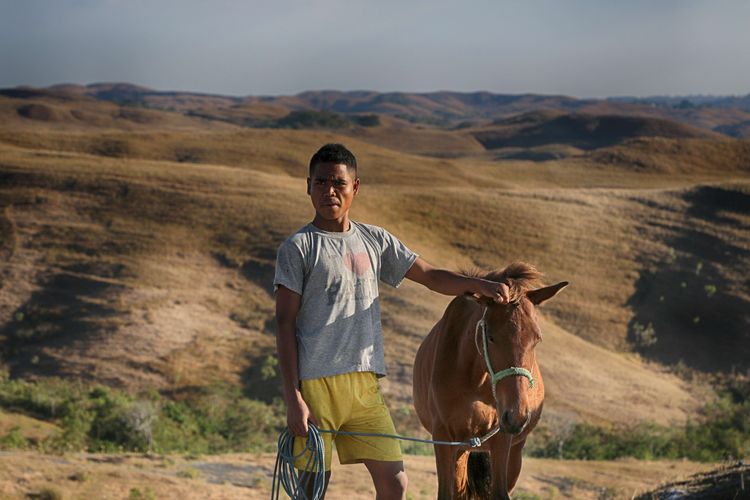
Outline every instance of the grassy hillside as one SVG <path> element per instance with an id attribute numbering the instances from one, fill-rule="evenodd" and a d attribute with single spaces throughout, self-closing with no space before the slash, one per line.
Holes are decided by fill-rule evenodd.
<path id="1" fill-rule="evenodd" d="M 0 345 L 3 363 L 13 377 L 34 378 L 55 375 L 138 390 L 153 388 L 172 394 L 222 381 L 241 386 L 248 396 L 269 400 L 279 391 L 262 373 L 274 346 L 273 301 L 270 287 L 276 248 L 284 238 L 314 215 L 304 191 L 307 159 L 323 142 L 344 141 L 359 156 L 363 185 L 352 216 L 388 228 L 429 261 L 449 268 L 501 267 L 516 259 L 535 263 L 552 281 L 568 279 L 573 285 L 545 308 L 547 334 L 539 354 L 549 389 L 548 417 L 596 422 L 684 421 L 699 404 L 698 396 L 661 364 L 711 371 L 747 370 L 750 298 L 745 277 L 749 270 L 750 145 L 660 122 L 586 152 L 573 142 L 553 145 L 566 153 L 553 160 L 502 159 L 504 154 L 533 154 L 536 144 L 519 144 L 502 155 L 477 140 L 472 129 L 446 130 L 384 117 L 380 126 L 333 131 L 253 129 L 166 112 L 97 101 L 69 90 L 66 97 L 32 94 L 0 97 L 0 186 Z M 410 412 L 411 363 L 416 349 L 449 300 L 410 283 L 397 290 L 382 290 L 389 376 L 383 384 L 392 406 L 404 409 L 403 428 L 418 431 Z"/>
<path id="2" fill-rule="evenodd" d="M 544 418 L 528 445 L 528 453 L 543 456 L 679 456 L 676 446 L 731 442 L 734 454 L 747 450 L 747 393 L 729 388 L 716 396 L 704 381 L 718 373 L 746 372 L 750 355 L 750 144 L 704 130 L 744 119 L 738 109 L 723 117 L 700 110 L 681 110 L 703 130 L 640 114 L 643 107 L 549 97 L 436 94 L 313 93 L 275 99 L 158 92 L 124 84 L 0 91 L 0 449 L 0 491 L 14 497 L 48 495 L 146 498 L 177 494 L 217 498 L 269 494 L 271 455 L 198 456 L 194 454 L 269 449 L 283 419 L 274 344 L 272 280 L 276 247 L 314 214 L 304 191 L 308 157 L 324 142 L 344 142 L 358 155 L 362 185 L 352 215 L 356 219 L 385 226 L 431 263 L 454 269 L 501 267 L 515 260 L 529 261 L 546 273 L 545 282 L 569 281 L 573 284 L 542 309 L 543 341 L 537 350 L 547 389 Z M 712 467 L 688 462 L 578 461 L 527 458 L 518 488 L 526 497 L 627 498 L 662 481 Z M 424 436 L 411 405 L 412 362 L 418 345 L 451 300 L 408 281 L 397 290 L 381 289 L 388 375 L 381 383 L 400 433 Z M 372 111 L 378 105 L 377 124 L 339 126 L 337 121 L 312 121 L 312 129 L 245 127 L 287 119 L 291 111 L 321 108 L 343 115 Z M 432 497 L 435 479 L 432 457 L 407 457 L 414 497 Z M 373 496 L 362 468 L 331 487 L 356 498 Z M 70 454 L 59 457 L 14 449 L 48 451 L 152 450 L 149 455 Z M 447 112 L 470 121 L 455 127 L 429 125 Z M 707 461 L 729 453 L 707 445 L 691 455 Z"/>

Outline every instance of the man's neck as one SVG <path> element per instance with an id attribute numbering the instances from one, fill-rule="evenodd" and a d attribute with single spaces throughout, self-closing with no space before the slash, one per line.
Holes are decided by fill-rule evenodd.
<path id="1" fill-rule="evenodd" d="M 345 232 L 349 231 L 350 227 L 350 221 L 348 216 L 335 220 L 328 220 L 320 218 L 316 215 L 312 222 L 313 225 L 319 229 L 330 232 Z"/>

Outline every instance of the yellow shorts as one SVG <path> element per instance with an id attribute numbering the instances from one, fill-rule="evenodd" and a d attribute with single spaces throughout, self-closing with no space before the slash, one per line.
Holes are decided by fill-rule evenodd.
<path id="1" fill-rule="evenodd" d="M 382 397 L 376 375 L 371 372 L 354 372 L 344 374 L 302 381 L 301 390 L 304 399 L 321 428 L 355 432 L 395 434 L 395 429 L 388 409 Z M 325 471 L 331 471 L 332 441 L 335 441 L 340 464 L 360 463 L 366 460 L 393 461 L 402 461 L 402 454 L 399 442 L 393 438 L 334 435 L 330 433 L 321 433 L 325 449 Z M 294 449 L 295 455 L 301 453 L 306 443 L 306 438 L 295 438 Z M 295 461 L 295 466 L 300 469 L 304 468 L 308 460 L 308 452 Z"/>

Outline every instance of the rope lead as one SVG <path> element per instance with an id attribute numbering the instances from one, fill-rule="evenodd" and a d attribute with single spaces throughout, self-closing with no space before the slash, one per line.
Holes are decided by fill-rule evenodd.
<path id="1" fill-rule="evenodd" d="M 317 500 L 322 498 L 325 485 L 325 473 L 324 444 L 319 430 L 312 424 L 308 424 L 308 437 L 306 447 L 296 456 L 293 451 L 294 437 L 290 435 L 287 429 L 282 432 L 278 441 L 278 451 L 274 471 L 271 499 L 278 500 L 282 486 L 288 496 L 293 500 Z M 300 458 L 309 451 L 310 455 L 303 469 L 298 471 L 294 465 L 296 460 Z M 313 499 L 307 499 L 306 485 L 311 479 L 313 483 Z"/>
<path id="2" fill-rule="evenodd" d="M 324 444 L 321 433 L 388 438 L 432 444 L 478 448 L 499 431 L 499 427 L 495 427 L 481 437 L 473 437 L 465 441 L 449 441 L 431 440 L 387 434 L 350 432 L 325 429 L 318 429 L 313 423 L 308 423 L 308 436 L 306 447 L 296 456 L 293 451 L 294 437 L 289 434 L 288 429 L 283 430 L 278 441 L 278 451 L 274 471 L 272 486 L 271 500 L 278 500 L 282 487 L 291 500 L 319 500 L 322 496 L 325 486 L 325 459 Z M 298 470 L 295 466 L 295 461 L 303 456 L 308 450 L 310 454 L 304 467 Z M 307 483 L 312 480 L 313 497 L 308 499 L 305 488 Z"/>

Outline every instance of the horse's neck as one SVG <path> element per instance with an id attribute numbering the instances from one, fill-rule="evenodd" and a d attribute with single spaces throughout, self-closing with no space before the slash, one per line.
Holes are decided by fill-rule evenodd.
<path id="1" fill-rule="evenodd" d="M 468 323 L 461 335 L 461 340 L 459 344 L 458 363 L 459 372 L 463 374 L 469 387 L 476 388 L 480 395 L 492 397 L 489 381 L 489 376 L 483 352 L 483 341 L 481 332 L 477 333 L 477 322 L 482 318 L 481 311 L 477 314 L 472 314 Z"/>

